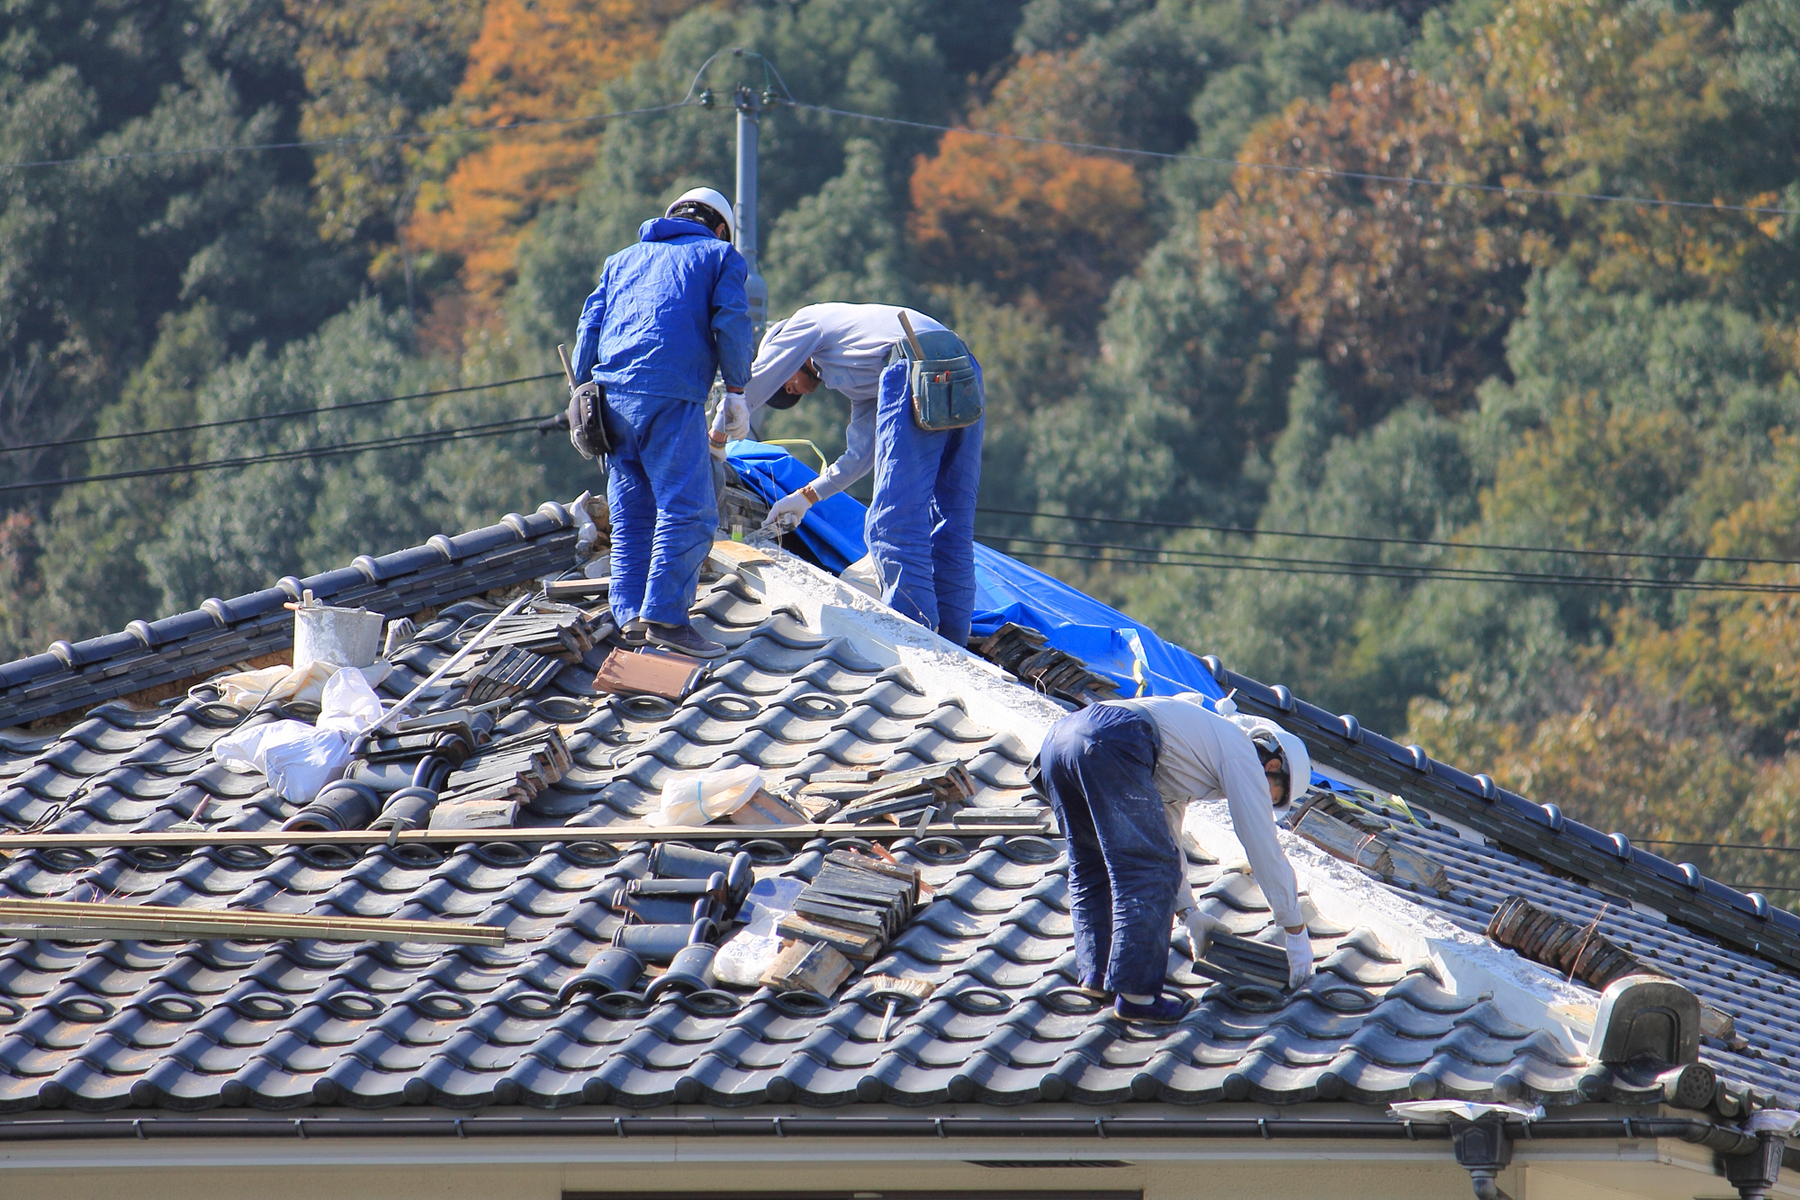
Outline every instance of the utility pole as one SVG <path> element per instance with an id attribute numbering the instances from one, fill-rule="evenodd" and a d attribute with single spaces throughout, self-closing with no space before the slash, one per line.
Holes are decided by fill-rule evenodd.
<path id="1" fill-rule="evenodd" d="M 767 323 L 768 288 L 758 269 L 757 209 L 758 163 L 758 141 L 762 100 L 750 87 L 740 85 L 734 93 L 737 114 L 736 213 L 736 243 L 748 266 L 746 292 L 755 341 L 760 342 Z"/>

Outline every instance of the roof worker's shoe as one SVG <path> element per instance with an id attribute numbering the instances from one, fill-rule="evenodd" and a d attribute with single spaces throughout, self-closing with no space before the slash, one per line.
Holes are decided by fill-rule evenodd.
<path id="1" fill-rule="evenodd" d="M 1115 994 L 1105 988 L 1102 974 L 1096 973 L 1082 978 L 1076 986 L 1076 990 L 1082 994 L 1094 999 L 1103 1000 L 1111 1000 Z"/>
<path id="2" fill-rule="evenodd" d="M 709 640 L 690 623 L 675 626 L 645 621 L 644 626 L 648 644 L 654 647 L 706 659 L 716 658 L 725 654 L 728 648 L 720 643 Z"/>
<path id="3" fill-rule="evenodd" d="M 628 648 L 635 649 L 641 648 L 647 644 L 648 637 L 647 633 L 648 623 L 639 617 L 633 617 L 625 622 L 620 628 L 618 637 Z"/>
<path id="4" fill-rule="evenodd" d="M 1116 998 L 1114 1004 L 1114 1014 L 1124 1020 L 1155 1024 L 1173 1024 L 1179 1022 L 1193 1007 L 1193 1000 L 1186 996 L 1160 995 L 1145 1003 L 1134 1002 L 1121 993 Z"/>

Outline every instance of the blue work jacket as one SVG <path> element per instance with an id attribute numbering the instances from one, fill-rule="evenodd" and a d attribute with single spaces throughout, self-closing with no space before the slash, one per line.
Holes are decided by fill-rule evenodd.
<path id="1" fill-rule="evenodd" d="M 745 289 L 747 268 L 741 253 L 694 221 L 658 218 L 647 221 L 639 228 L 640 241 L 606 259 L 598 285 L 585 303 L 577 334 L 573 367 L 577 379 L 591 378 L 612 391 L 704 402 L 717 371 L 729 386 L 740 388 L 748 382 L 753 355 L 752 332 Z"/>

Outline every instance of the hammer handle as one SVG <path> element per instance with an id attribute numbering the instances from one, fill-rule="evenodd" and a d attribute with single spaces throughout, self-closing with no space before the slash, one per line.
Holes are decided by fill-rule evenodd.
<path id="1" fill-rule="evenodd" d="M 898 313 L 899 320 L 908 344 L 916 360 L 923 360 L 925 356 L 905 310 L 901 309 Z"/>

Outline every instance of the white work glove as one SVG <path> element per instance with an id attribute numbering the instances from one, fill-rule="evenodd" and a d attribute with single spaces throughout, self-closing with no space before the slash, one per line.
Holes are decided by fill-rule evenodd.
<path id="1" fill-rule="evenodd" d="M 750 416 L 747 404 L 742 393 L 727 391 L 721 403 L 712 428 L 723 431 L 728 440 L 742 440 L 751 434 Z"/>
<path id="2" fill-rule="evenodd" d="M 785 532 L 790 532 L 796 528 L 812 506 L 812 502 L 799 491 L 795 491 L 775 502 L 769 510 L 764 528 L 777 528 Z"/>
<path id="3" fill-rule="evenodd" d="M 1188 935 L 1190 955 L 1193 960 L 1197 962 L 1206 954 L 1215 931 L 1224 927 L 1222 922 L 1196 908 L 1190 908 L 1181 919 Z"/>
<path id="4" fill-rule="evenodd" d="M 1314 973 L 1313 949 L 1309 932 L 1304 929 L 1296 933 L 1285 933 L 1285 945 L 1289 968 L 1289 985 L 1291 989 L 1299 989 Z"/>

